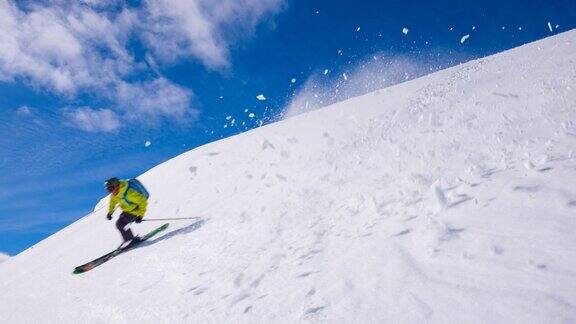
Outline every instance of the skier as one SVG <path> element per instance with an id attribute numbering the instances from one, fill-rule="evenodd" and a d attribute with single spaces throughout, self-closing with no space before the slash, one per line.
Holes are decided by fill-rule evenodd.
<path id="1" fill-rule="evenodd" d="M 134 236 L 131 230 L 124 227 L 133 222 L 141 223 L 146 211 L 149 194 L 142 184 L 137 179 L 123 180 L 114 177 L 105 181 L 105 187 L 110 195 L 109 209 L 107 215 L 108 220 L 112 220 L 112 215 L 117 205 L 120 205 L 122 212 L 116 223 L 116 227 L 120 232 L 123 238 L 124 242 L 129 242 L 130 246 L 138 243 L 142 240 L 139 236 Z"/>

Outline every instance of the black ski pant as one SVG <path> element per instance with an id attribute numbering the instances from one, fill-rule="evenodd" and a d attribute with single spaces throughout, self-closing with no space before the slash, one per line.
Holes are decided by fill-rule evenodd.
<path id="1" fill-rule="evenodd" d="M 123 212 L 120 216 L 116 223 L 116 227 L 120 232 L 124 240 L 124 241 L 128 241 L 133 240 L 134 236 L 132 232 L 129 228 L 125 229 L 126 226 L 136 220 L 137 216 L 132 215 L 126 212 Z"/>

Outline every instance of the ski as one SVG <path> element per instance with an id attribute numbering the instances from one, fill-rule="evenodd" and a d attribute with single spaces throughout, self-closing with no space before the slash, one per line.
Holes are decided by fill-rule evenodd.
<path id="1" fill-rule="evenodd" d="M 78 266 L 74 269 L 73 274 L 80 274 L 88 271 L 106 262 L 116 256 L 120 254 L 128 251 L 133 249 L 147 240 L 151 238 L 167 228 L 169 224 L 166 223 L 161 226 L 153 230 L 144 236 L 143 236 L 141 241 L 135 244 L 123 246 L 122 245 L 115 250 L 104 255 L 85 264 Z"/>

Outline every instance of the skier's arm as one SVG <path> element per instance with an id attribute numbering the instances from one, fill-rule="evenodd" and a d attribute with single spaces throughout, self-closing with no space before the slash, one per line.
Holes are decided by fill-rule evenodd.
<path id="1" fill-rule="evenodd" d="M 108 215 L 111 215 L 114 211 L 116 207 L 117 203 L 117 199 L 113 196 L 111 194 L 110 198 L 108 211 Z"/>

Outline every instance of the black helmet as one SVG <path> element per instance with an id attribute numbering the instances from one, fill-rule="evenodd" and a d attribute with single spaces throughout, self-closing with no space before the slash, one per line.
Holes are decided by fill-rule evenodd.
<path id="1" fill-rule="evenodd" d="M 104 184 L 107 190 L 107 191 L 111 193 L 120 183 L 120 181 L 118 178 L 114 177 L 105 181 Z"/>

